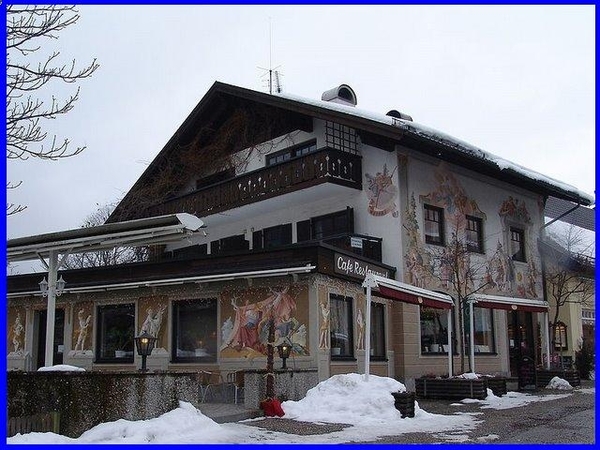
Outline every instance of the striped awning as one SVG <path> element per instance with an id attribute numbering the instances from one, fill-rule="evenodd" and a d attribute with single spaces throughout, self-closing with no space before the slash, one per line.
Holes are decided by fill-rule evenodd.
<path id="1" fill-rule="evenodd" d="M 452 299 L 449 295 L 432 291 L 373 274 L 369 274 L 365 279 L 364 286 L 368 283 L 376 295 L 393 300 L 436 308 L 451 309 L 454 303 Z"/>

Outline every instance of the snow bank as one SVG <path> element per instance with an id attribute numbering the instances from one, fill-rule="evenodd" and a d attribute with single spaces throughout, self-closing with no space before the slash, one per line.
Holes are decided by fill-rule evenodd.
<path id="1" fill-rule="evenodd" d="M 298 401 L 286 401 L 282 405 L 287 417 L 302 421 L 357 424 L 363 424 L 393 420 L 401 420 L 401 414 L 395 407 L 392 392 L 405 392 L 406 388 L 403 384 L 391 378 L 370 375 L 367 382 L 362 374 L 351 373 L 332 376 L 308 391 L 306 397 Z"/>
<path id="2" fill-rule="evenodd" d="M 557 376 L 554 376 L 550 381 L 546 387 L 546 389 L 568 390 L 574 389 L 573 388 L 568 381 Z"/>
<path id="3" fill-rule="evenodd" d="M 84 370 L 86 369 L 75 366 L 67 365 L 60 364 L 62 365 L 57 365 L 45 367 L 41 367 L 37 370 L 38 372 L 59 371 L 86 371 Z"/>

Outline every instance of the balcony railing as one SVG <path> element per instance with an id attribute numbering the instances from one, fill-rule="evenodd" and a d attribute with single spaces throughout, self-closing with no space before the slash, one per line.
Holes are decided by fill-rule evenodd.
<path id="1" fill-rule="evenodd" d="M 188 212 L 202 217 L 271 198 L 291 192 L 325 183 L 332 183 L 360 190 L 362 189 L 362 180 L 361 157 L 331 148 L 325 148 L 316 152 L 298 157 L 288 161 L 251 172 L 212 185 L 152 207 L 150 213 L 154 215 Z"/>

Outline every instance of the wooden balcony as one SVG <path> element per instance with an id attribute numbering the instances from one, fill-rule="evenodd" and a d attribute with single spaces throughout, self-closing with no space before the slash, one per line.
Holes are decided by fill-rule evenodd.
<path id="1" fill-rule="evenodd" d="M 316 152 L 298 157 L 285 162 L 244 174 L 240 176 L 211 185 L 183 196 L 168 200 L 162 204 L 152 207 L 150 213 L 156 215 L 186 212 L 203 217 L 314 186 L 325 183 L 332 183 L 360 190 L 362 189 L 362 173 L 360 156 L 329 148 L 324 148 Z"/>

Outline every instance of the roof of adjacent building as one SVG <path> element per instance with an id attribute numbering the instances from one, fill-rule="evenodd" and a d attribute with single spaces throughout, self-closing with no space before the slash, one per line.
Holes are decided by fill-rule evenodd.
<path id="1" fill-rule="evenodd" d="M 559 220 L 591 231 L 595 231 L 595 209 L 581 206 L 577 207 L 578 205 L 568 201 L 553 197 L 549 197 L 546 203 L 544 212 L 546 217 L 553 219 L 561 218 Z"/>

